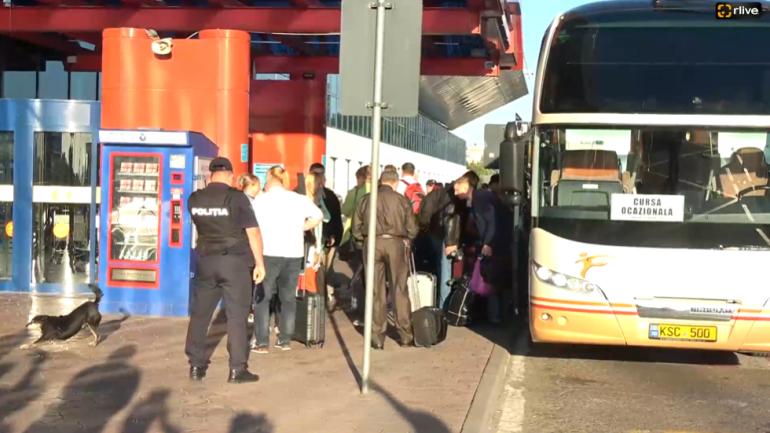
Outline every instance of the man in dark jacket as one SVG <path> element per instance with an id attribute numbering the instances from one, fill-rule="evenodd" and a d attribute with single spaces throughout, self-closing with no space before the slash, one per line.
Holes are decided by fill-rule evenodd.
<path id="1" fill-rule="evenodd" d="M 452 264 L 449 254 L 457 250 L 460 241 L 461 223 L 461 214 L 466 207 L 465 203 L 455 196 L 452 183 L 447 188 L 437 189 L 429 193 L 423 200 L 419 215 L 419 225 L 421 230 L 428 237 L 430 244 L 431 273 L 437 276 L 438 282 L 438 306 L 442 308 L 450 293 L 450 288 L 448 284 L 452 276 L 451 272 Z"/>
<path id="2" fill-rule="evenodd" d="M 491 191 L 478 189 L 479 179 L 475 172 L 469 171 L 455 181 L 454 186 L 455 195 L 460 199 L 469 201 L 471 217 L 479 234 L 479 241 L 480 251 L 486 263 L 505 263 L 510 258 L 511 244 L 510 229 L 506 223 L 506 215 L 504 205 L 499 197 Z M 499 294 L 489 298 L 488 303 L 489 308 L 488 312 L 490 321 L 494 323 L 500 322 L 500 298 Z M 490 277 L 497 279 L 504 269 L 499 267 Z M 499 281 L 486 281 L 497 286 L 499 291 Z"/>
<path id="3" fill-rule="evenodd" d="M 372 330 L 372 348 L 383 350 L 387 323 L 387 310 L 386 275 L 390 275 L 390 287 L 393 293 L 395 312 L 395 324 L 400 337 L 400 346 L 409 346 L 413 344 L 413 338 L 411 318 L 411 306 L 407 284 L 409 273 L 408 261 L 409 243 L 417 236 L 418 228 L 410 201 L 396 190 L 399 182 L 398 172 L 388 170 L 382 173 L 378 189 L 377 206 L 376 239 L 367 239 L 369 223 L 369 211 L 370 193 L 364 196 L 356 208 L 353 219 L 351 234 L 358 241 L 375 242 L 374 270 L 366 269 L 366 272 L 374 272 L 374 280 Z M 364 242 L 364 258 L 366 262 L 366 242 Z"/>

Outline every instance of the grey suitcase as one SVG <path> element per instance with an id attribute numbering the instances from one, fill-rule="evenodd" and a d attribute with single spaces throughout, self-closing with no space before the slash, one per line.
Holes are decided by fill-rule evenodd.
<path id="1" fill-rule="evenodd" d="M 325 341 L 325 329 L 326 313 L 325 304 L 323 296 L 317 293 L 308 293 L 303 290 L 299 293 L 296 306 L 297 310 L 296 316 L 295 327 L 294 340 L 304 344 L 309 348 L 316 344 L 321 349 Z"/>
<path id="2" fill-rule="evenodd" d="M 408 290 L 412 313 L 426 307 L 436 307 L 436 288 L 437 284 L 435 276 L 429 273 L 420 272 L 416 272 L 414 258 L 412 254 L 408 254 L 410 275 L 408 281 Z"/>

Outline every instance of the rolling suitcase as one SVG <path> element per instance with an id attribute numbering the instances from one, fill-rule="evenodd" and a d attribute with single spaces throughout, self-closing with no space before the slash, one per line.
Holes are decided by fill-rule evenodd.
<path id="1" fill-rule="evenodd" d="M 468 278 L 454 279 L 452 290 L 446 304 L 446 312 L 447 320 L 449 325 L 461 327 L 468 326 L 471 318 L 471 312 L 475 294 L 468 288 Z"/>
<path id="2" fill-rule="evenodd" d="M 412 257 L 410 264 L 409 293 L 410 299 L 412 306 L 412 326 L 415 346 L 429 348 L 442 342 L 446 339 L 447 329 L 447 322 L 445 312 L 439 308 L 435 308 L 435 277 L 429 274 L 419 274 L 415 271 L 414 260 L 412 256 L 408 254 L 408 257 Z M 421 276 L 431 277 L 419 281 Z M 422 297 L 429 296 L 427 301 Z"/>
<path id="3" fill-rule="evenodd" d="M 317 345 L 322 348 L 325 341 L 325 329 L 326 315 L 325 300 L 323 295 L 318 293 L 311 293 L 305 290 L 302 286 L 297 292 L 297 297 L 295 327 L 293 339 L 301 343 L 305 344 L 307 348 Z"/>
<path id="4" fill-rule="evenodd" d="M 446 339 L 447 333 L 447 319 L 444 311 L 436 307 L 424 307 L 412 313 L 412 318 L 414 341 L 415 346 L 429 348 L 442 342 Z"/>
<path id="5" fill-rule="evenodd" d="M 436 291 L 437 281 L 435 276 L 429 273 L 420 272 L 416 272 L 416 267 L 414 257 L 411 252 L 407 252 L 409 264 L 410 276 L 408 280 L 408 290 L 411 306 L 412 313 L 425 307 L 434 307 L 436 303 Z"/>

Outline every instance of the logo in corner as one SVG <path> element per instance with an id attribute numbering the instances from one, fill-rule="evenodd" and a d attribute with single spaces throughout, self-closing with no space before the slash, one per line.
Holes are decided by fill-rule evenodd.
<path id="1" fill-rule="evenodd" d="M 580 253 L 579 255 L 580 259 L 575 262 L 577 264 L 582 264 L 582 269 L 580 273 L 581 278 L 586 278 L 586 274 L 588 270 L 594 267 L 599 267 L 604 266 L 608 264 L 607 262 L 596 262 L 595 260 L 602 258 L 614 258 L 613 256 L 607 255 L 596 255 L 590 256 L 586 253 Z"/>
<path id="2" fill-rule="evenodd" d="M 716 17 L 719 19 L 725 19 L 732 18 L 733 14 L 732 5 L 725 3 L 717 3 L 716 8 Z"/>

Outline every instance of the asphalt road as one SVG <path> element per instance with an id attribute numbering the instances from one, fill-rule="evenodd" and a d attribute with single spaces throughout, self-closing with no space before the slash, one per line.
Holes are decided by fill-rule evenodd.
<path id="1" fill-rule="evenodd" d="M 617 347 L 534 345 L 529 342 L 529 334 L 520 334 L 514 345 L 490 432 L 497 433 L 709 433 L 770 433 L 770 359 L 724 352 L 658 350 Z"/>

